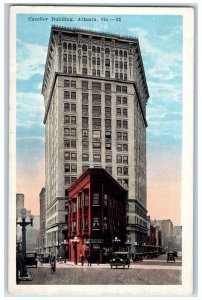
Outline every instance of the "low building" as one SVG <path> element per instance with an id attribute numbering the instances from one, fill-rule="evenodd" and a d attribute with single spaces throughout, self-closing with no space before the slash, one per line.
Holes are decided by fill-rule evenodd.
<path id="1" fill-rule="evenodd" d="M 104 262 L 107 256 L 109 256 L 114 251 L 124 248 L 126 240 L 126 214 L 127 192 L 107 171 L 102 168 L 88 168 L 68 189 L 69 204 L 68 223 L 69 245 L 69 260 L 74 261 L 80 258 L 82 254 L 84 257 L 91 256 L 92 261 Z M 75 246 L 75 238 L 79 242 Z"/>

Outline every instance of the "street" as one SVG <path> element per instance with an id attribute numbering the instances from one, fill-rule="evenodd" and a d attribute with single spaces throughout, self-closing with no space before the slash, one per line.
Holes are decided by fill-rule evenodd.
<path id="1" fill-rule="evenodd" d="M 167 263 L 165 255 L 156 259 L 148 260 L 144 260 L 143 262 L 131 263 L 130 267 L 129 269 L 115 268 L 111 269 L 109 264 L 98 265 L 93 263 L 91 267 L 85 263 L 83 267 L 79 262 L 77 266 L 69 262 L 65 263 L 57 263 L 56 274 L 51 274 L 49 264 L 39 264 L 38 268 L 28 268 L 28 271 L 32 278 L 32 281 L 20 281 L 20 285 L 38 285 L 36 284 L 45 285 L 69 285 L 73 284 L 78 285 L 125 285 L 129 284 L 140 285 L 177 285 L 181 284 L 181 259 L 177 258 L 175 263 Z"/>

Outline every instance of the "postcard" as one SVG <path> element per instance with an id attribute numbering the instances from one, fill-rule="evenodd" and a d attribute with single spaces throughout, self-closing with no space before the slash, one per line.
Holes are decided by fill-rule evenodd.
<path id="1" fill-rule="evenodd" d="M 10 7 L 9 84 L 9 240 L 8 292 L 12 296 L 190 296 L 193 292 L 193 156 L 194 96 L 194 9 L 190 7 L 62 6 L 15 5 Z"/>

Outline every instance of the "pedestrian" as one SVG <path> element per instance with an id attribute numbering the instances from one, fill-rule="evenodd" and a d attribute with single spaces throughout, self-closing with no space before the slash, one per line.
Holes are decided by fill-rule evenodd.
<path id="1" fill-rule="evenodd" d="M 92 266 L 91 265 L 92 260 L 91 262 L 91 257 L 90 253 L 87 257 L 88 266 Z"/>
<path id="2" fill-rule="evenodd" d="M 51 273 L 55 273 L 56 271 L 56 257 L 54 253 L 52 253 L 50 257 L 50 263 L 51 269 Z"/>
<path id="3" fill-rule="evenodd" d="M 81 255 L 81 264 L 83 267 L 84 263 L 84 257 L 85 256 Z"/>

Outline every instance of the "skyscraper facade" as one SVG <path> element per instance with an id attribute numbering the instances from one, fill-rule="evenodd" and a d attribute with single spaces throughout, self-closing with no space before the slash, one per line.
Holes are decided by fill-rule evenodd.
<path id="1" fill-rule="evenodd" d="M 90 167 L 105 168 L 128 192 L 127 232 L 131 242 L 131 252 L 136 242 L 143 243 L 147 237 L 147 204 L 146 181 L 146 104 L 149 96 L 138 39 L 124 36 L 84 30 L 53 26 L 51 30 L 42 89 L 42 93 L 44 97 L 45 111 L 44 121 L 45 127 L 45 181 L 47 210 L 46 211 L 46 230 L 47 242 L 59 240 L 58 230 L 60 225 L 61 231 L 65 230 L 66 206 L 65 190 L 70 186 L 83 171 Z"/>

